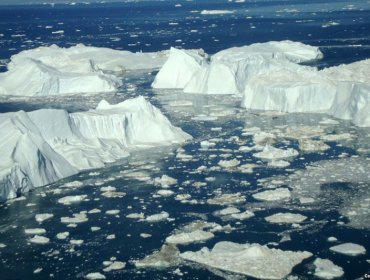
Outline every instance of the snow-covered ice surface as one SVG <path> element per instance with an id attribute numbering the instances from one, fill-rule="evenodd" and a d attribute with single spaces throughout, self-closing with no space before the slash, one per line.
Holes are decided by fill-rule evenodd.
<path id="1" fill-rule="evenodd" d="M 245 273 L 263 278 L 310 279 L 314 277 L 346 279 L 360 279 L 368 272 L 370 255 L 369 241 L 370 199 L 369 183 L 370 129 L 359 126 L 354 114 L 364 109 L 366 88 L 358 85 L 366 72 L 365 65 L 348 65 L 369 58 L 369 4 L 365 1 L 291 1 L 285 4 L 270 0 L 262 1 L 180 0 L 175 3 L 171 1 L 132 1 L 125 3 L 110 3 L 0 7 L 0 19 L 7 24 L 0 32 L 0 71 L 5 72 L 11 56 L 28 49 L 36 49 L 54 44 L 67 49 L 81 49 L 80 42 L 93 52 L 95 46 L 123 51 L 119 53 L 105 49 L 106 55 L 88 54 L 82 60 L 93 56 L 94 65 L 81 63 L 77 58 L 55 61 L 56 56 L 39 58 L 46 65 L 53 64 L 64 72 L 64 61 L 73 64 L 79 75 L 92 67 L 107 76 L 113 75 L 121 85 L 115 93 L 104 93 L 23 97 L 0 95 L 0 112 L 8 114 L 23 111 L 40 131 L 41 138 L 23 137 L 38 144 L 43 154 L 52 155 L 48 145 L 65 159 L 52 168 L 72 166 L 83 161 L 88 167 L 96 164 L 97 155 L 108 162 L 66 178 L 11 199 L 0 205 L 0 274 L 2 278 L 32 279 L 84 279 L 88 278 L 133 279 L 245 279 Z M 299 64 L 303 57 L 298 55 L 270 60 L 263 56 L 258 58 L 268 72 L 283 66 L 302 71 L 283 78 L 297 81 L 304 88 L 301 74 L 323 82 L 329 79 L 358 80 L 354 90 L 360 92 L 358 100 L 336 100 L 348 104 L 347 111 L 333 113 L 264 111 L 241 108 L 243 85 L 230 80 L 229 69 L 241 74 L 243 69 L 230 68 L 234 52 L 251 49 L 252 44 L 275 41 L 287 46 L 317 46 L 319 50 L 308 47 L 302 56 L 308 59 L 307 50 L 324 58 Z M 193 136 L 193 140 L 175 145 L 149 147 L 145 144 L 146 149 L 124 149 L 126 156 L 122 158 L 116 141 L 103 140 L 123 137 L 110 134 L 117 120 L 88 123 L 86 117 L 97 119 L 121 109 L 107 104 L 118 104 L 141 95 L 161 111 L 174 126 Z M 171 89 L 152 88 L 160 66 L 170 53 L 171 46 L 181 53 L 184 68 L 168 69 L 166 75 L 173 75 Z M 192 65 L 198 65 L 204 75 L 191 85 L 193 89 L 200 85 L 218 93 L 225 92 L 226 86 L 234 88 L 236 95 L 186 94 L 182 88 L 174 88 L 179 81 L 182 87 L 192 73 Z M 96 127 L 100 134 L 100 141 L 74 142 L 77 130 L 62 129 L 61 119 L 79 124 L 79 136 L 86 138 Z M 15 144 L 14 135 L 2 133 L 0 137 L 4 145 Z M 141 127 L 147 136 L 158 137 L 144 122 Z M 196 262 L 183 260 L 180 255 L 198 256 Z M 268 146 L 272 156 L 256 158 Z M 210 265 L 198 255 L 211 254 Z M 213 57 L 217 54 L 227 62 L 215 63 Z M 303 259 L 299 252 L 311 252 L 312 256 Z M 11 164 L 0 153 L 0 164 Z M 272 262 L 261 261 L 257 253 L 261 253 Z M 111 55 L 125 57 L 119 60 L 106 60 Z M 229 13 L 200 13 L 204 11 L 233 11 Z M 231 256 L 231 264 L 217 258 Z M 252 254 L 254 260 L 251 266 L 245 265 Z M 241 75 L 239 81 L 249 81 L 250 77 Z M 262 267 L 257 271 L 251 271 L 254 264 Z M 49 119 L 54 126 L 40 124 Z M 46 160 L 39 166 L 52 167 Z M 341 253 L 333 251 L 339 244 Z M 25 141 L 21 147 L 32 147 Z M 219 69 L 224 74 L 213 76 Z M 286 69 L 281 69 L 280 74 L 289 73 Z M 159 57 L 147 57 L 148 52 Z M 255 243 L 250 251 L 245 248 Z M 283 257 L 289 251 L 290 258 Z M 145 61 L 146 68 L 139 61 Z"/>

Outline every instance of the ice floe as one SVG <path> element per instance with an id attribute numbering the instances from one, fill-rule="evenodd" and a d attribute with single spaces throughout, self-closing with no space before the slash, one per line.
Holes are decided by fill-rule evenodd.
<path id="1" fill-rule="evenodd" d="M 36 235 L 29 240 L 31 243 L 40 244 L 45 244 L 49 243 L 50 239 L 46 237 L 38 235 Z"/>
<path id="2" fill-rule="evenodd" d="M 180 262 L 180 253 L 176 246 L 175 246 L 171 244 L 166 244 L 162 246 L 162 248 L 158 251 L 156 251 L 150 255 L 149 255 L 144 258 L 143 259 L 134 261 L 135 266 L 138 268 L 165 268 L 178 265 Z"/>
<path id="3" fill-rule="evenodd" d="M 223 241 L 216 244 L 212 250 L 205 247 L 199 251 L 195 252 L 188 251 L 180 254 L 180 258 L 207 266 L 227 271 L 245 275 L 261 279 L 282 279 L 290 274 L 294 266 L 300 264 L 303 260 L 312 256 L 310 252 L 305 251 L 301 252 L 285 251 L 278 249 L 271 249 L 266 246 L 262 246 L 258 244 L 238 244 L 236 243 Z"/>
<path id="4" fill-rule="evenodd" d="M 185 232 L 172 235 L 166 238 L 166 242 L 170 244 L 175 244 L 175 245 L 179 244 L 183 245 L 192 243 L 205 241 L 213 238 L 214 234 L 213 233 L 201 230 L 194 230 L 196 231 L 189 232 Z"/>
<path id="5" fill-rule="evenodd" d="M 342 254 L 350 256 L 354 256 L 361 255 L 366 253 L 366 249 L 362 245 L 351 243 L 346 243 L 338 245 L 329 248 L 331 251 Z"/>
<path id="6" fill-rule="evenodd" d="M 292 148 L 282 149 L 276 148 L 272 146 L 268 145 L 266 145 L 261 152 L 255 153 L 254 152 L 253 156 L 258 158 L 271 160 L 274 159 L 282 159 L 294 157 L 298 155 L 300 153 L 299 152 Z"/>
<path id="7" fill-rule="evenodd" d="M 41 235 L 46 233 L 46 230 L 43 228 L 31 228 L 29 229 L 25 229 L 25 233 L 27 234 L 34 235 Z"/>
<path id="8" fill-rule="evenodd" d="M 183 142 L 191 137 L 179 128 L 172 126 L 168 119 L 156 108 L 142 97 L 137 97 L 112 106 L 106 101 L 100 102 L 96 109 L 85 112 L 72 113 L 68 114 L 65 110 L 45 109 L 27 113 L 22 111 L 11 113 L 0 114 L 0 124 L 4 132 L 0 138 L 1 142 L 0 149 L 2 156 L 2 161 L 0 167 L 0 200 L 12 198 L 35 187 L 41 186 L 72 175 L 84 169 L 103 167 L 105 163 L 109 163 L 128 155 L 128 149 L 135 148 L 142 148 Z M 41 160 L 44 164 L 39 164 Z"/>
<path id="9" fill-rule="evenodd" d="M 266 221 L 272 223 L 300 223 L 306 220 L 308 218 L 305 216 L 300 214 L 288 213 L 277 213 L 270 216 L 266 217 L 265 218 Z"/>
<path id="10" fill-rule="evenodd" d="M 93 280 L 102 280 L 107 278 L 102 274 L 98 272 L 93 272 L 91 273 L 90 273 L 86 275 L 85 276 L 86 279 Z"/>
<path id="11" fill-rule="evenodd" d="M 289 189 L 287 188 L 276 188 L 278 189 L 262 191 L 252 195 L 254 199 L 262 201 L 270 201 L 289 200 L 291 197 L 291 193 Z"/>
<path id="12" fill-rule="evenodd" d="M 333 279 L 341 277 L 345 274 L 342 268 L 334 264 L 331 260 L 327 259 L 316 258 L 314 262 L 315 270 L 314 275 L 319 278 L 322 279 Z"/>
<path id="13" fill-rule="evenodd" d="M 41 223 L 46 220 L 50 219 L 54 217 L 54 214 L 48 213 L 43 213 L 41 214 L 36 214 L 35 216 L 35 220 L 40 223 Z"/>

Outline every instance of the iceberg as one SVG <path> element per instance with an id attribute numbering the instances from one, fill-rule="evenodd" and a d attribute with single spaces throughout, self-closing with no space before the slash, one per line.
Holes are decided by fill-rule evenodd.
<path id="1" fill-rule="evenodd" d="M 195 252 L 189 251 L 180 254 L 180 258 L 207 266 L 260 279 L 282 279 L 290 274 L 294 266 L 300 264 L 303 260 L 312 256 L 310 252 L 305 251 L 301 252 L 285 251 L 278 249 L 273 249 L 257 244 L 239 244 L 231 242 L 223 241 L 216 244 L 212 250 L 204 247 L 199 251 Z"/>
<path id="2" fill-rule="evenodd" d="M 165 61 L 167 57 L 167 52 L 149 53 L 132 53 L 128 51 L 121 51 L 105 48 L 89 47 L 81 44 L 68 48 L 62 48 L 54 45 L 23 51 L 11 57 L 11 61 L 8 65 L 8 71 L 4 73 L 0 73 L 0 95 L 37 96 L 84 93 L 115 92 L 122 84 L 122 80 L 119 76 L 128 70 L 154 69 L 160 67 Z"/>
<path id="3" fill-rule="evenodd" d="M 252 77 L 245 87 L 242 106 L 249 109 L 270 110 L 289 112 L 314 112 L 325 113 L 341 119 L 350 120 L 356 125 L 365 127 L 370 126 L 370 117 L 368 113 L 370 109 L 370 59 L 368 59 L 346 65 L 342 65 L 328 68 L 319 71 L 315 69 L 301 68 L 297 71 L 294 69 L 282 69 L 279 71 L 271 71 Z"/>
<path id="4" fill-rule="evenodd" d="M 272 42 L 252 44 L 252 45 L 227 49 L 219 52 L 209 58 L 205 55 L 196 55 L 187 50 L 172 50 L 168 59 L 158 74 L 153 87 L 158 88 L 179 88 L 188 93 L 219 94 L 242 94 L 248 80 L 258 74 L 266 72 L 272 69 L 311 68 L 297 65 L 297 63 L 305 62 L 322 58 L 323 56 L 319 49 L 315 47 L 296 42 L 288 41 L 282 41 L 278 42 L 272 41 Z M 171 87 L 166 84 L 166 80 L 171 80 Z"/>
<path id="5" fill-rule="evenodd" d="M 161 112 L 142 97 L 137 97 L 115 105 L 110 104 L 103 99 L 95 109 L 84 112 L 68 113 L 64 110 L 50 109 L 43 109 L 27 113 L 23 111 L 11 113 L 0 114 L 0 126 L 3 132 L 0 136 L 0 153 L 2 157 L 0 165 L 0 201 L 12 198 L 33 188 L 45 185 L 75 174 L 82 170 L 102 167 L 107 163 L 113 162 L 120 158 L 128 156 L 130 150 L 181 143 L 192 137 L 170 123 L 170 122 Z"/>

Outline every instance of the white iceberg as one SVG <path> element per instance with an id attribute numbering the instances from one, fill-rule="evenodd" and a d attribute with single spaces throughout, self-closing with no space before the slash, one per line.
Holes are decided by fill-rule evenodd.
<path id="1" fill-rule="evenodd" d="M 242 106 L 250 109 L 283 111 L 286 112 L 317 112 L 326 113 L 341 119 L 351 120 L 356 124 L 360 126 L 370 126 L 370 115 L 367 113 L 370 109 L 370 59 L 368 59 L 346 65 L 342 65 L 321 70 L 299 66 L 299 69 L 291 68 L 287 68 L 276 71 L 269 71 L 251 78 L 244 91 L 244 98 L 242 102 Z"/>
<path id="2" fill-rule="evenodd" d="M 165 88 L 181 88 L 187 93 L 222 94 L 238 94 L 243 93 L 247 82 L 250 78 L 258 74 L 266 72 L 272 69 L 293 68 L 303 67 L 295 64 L 321 58 L 322 54 L 318 48 L 296 42 L 288 41 L 280 41 L 254 44 L 247 46 L 227 49 L 214 54 L 209 61 L 201 56 L 190 55 L 189 51 L 172 51 L 170 57 L 158 74 L 158 81 L 153 84 L 154 87 Z M 172 83 L 171 87 L 166 86 L 166 83 L 158 83 L 159 80 L 168 80 L 172 78 Z M 183 62 L 186 56 L 186 63 Z M 168 74 L 165 79 L 164 74 Z"/>
<path id="3" fill-rule="evenodd" d="M 266 217 L 265 218 L 266 221 L 272 223 L 278 223 L 282 224 L 289 223 L 300 223 L 306 220 L 308 218 L 305 216 L 300 214 L 288 213 L 277 213 L 270 216 Z"/>
<path id="4" fill-rule="evenodd" d="M 112 73 L 121 75 L 125 70 L 152 69 L 160 67 L 165 61 L 167 57 L 167 53 L 133 53 L 126 51 L 121 51 L 105 48 L 90 47 L 79 44 L 69 48 L 62 48 L 55 45 L 23 51 L 11 57 L 11 61 L 8 65 L 8 71 L 4 73 L 0 73 L 0 94 L 9 95 L 38 96 L 64 94 L 87 93 L 110 92 L 116 91 L 122 84 L 122 79 Z"/>
<path id="5" fill-rule="evenodd" d="M 289 200 L 291 197 L 291 193 L 289 189 L 287 188 L 276 188 L 278 189 L 262 191 L 252 195 L 253 198 L 257 200 L 264 201 L 272 201 L 285 200 Z"/>
<path id="6" fill-rule="evenodd" d="M 346 243 L 338 245 L 329 248 L 331 251 L 342 254 L 350 256 L 355 256 L 359 255 L 366 254 L 366 249 L 362 245 L 351 243 Z"/>
<path id="7" fill-rule="evenodd" d="M 0 114 L 0 126 L 3 132 L 0 136 L 0 153 L 2 157 L 0 164 L 0 200 L 12 198 L 35 187 L 42 186 L 77 173 L 81 170 L 103 167 L 105 163 L 113 162 L 118 159 L 129 155 L 129 150 L 184 142 L 192 137 L 173 125 L 161 112 L 142 97 L 137 97 L 112 106 L 105 101 L 100 102 L 96 109 L 85 112 L 69 113 L 63 110 L 49 109 L 39 110 L 27 113 L 22 111 L 11 113 Z"/>
<path id="8" fill-rule="evenodd" d="M 197 242 L 202 242 L 213 238 L 214 234 L 213 233 L 201 230 L 194 230 L 196 231 L 189 232 L 185 232 L 172 235 L 171 235 L 166 238 L 166 242 L 170 244 L 175 244 L 173 245 L 181 244 L 183 245 L 192 243 Z"/>
<path id="9" fill-rule="evenodd" d="M 277 249 L 271 249 L 266 246 L 262 246 L 258 244 L 240 244 L 224 241 L 216 244 L 212 250 L 204 247 L 200 251 L 194 252 L 188 251 L 179 255 L 183 259 L 226 271 L 245 275 L 260 279 L 280 279 L 284 278 L 290 274 L 294 266 L 300 264 L 303 260 L 312 256 L 310 252 L 305 251 L 301 252 L 285 251 Z"/>

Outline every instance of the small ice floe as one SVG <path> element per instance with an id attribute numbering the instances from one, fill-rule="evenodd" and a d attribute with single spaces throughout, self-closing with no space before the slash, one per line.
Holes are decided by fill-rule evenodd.
<path id="1" fill-rule="evenodd" d="M 232 10 L 202 10 L 200 14 L 203 15 L 215 15 L 232 14 L 236 12 Z"/>
<path id="2" fill-rule="evenodd" d="M 329 242 L 336 242 L 339 240 L 335 237 L 331 236 L 332 237 L 328 237 L 327 240 Z"/>
<path id="3" fill-rule="evenodd" d="M 300 214 L 288 213 L 277 213 L 270 216 L 266 217 L 265 216 L 265 220 L 270 223 L 281 223 L 279 224 L 286 223 L 300 223 L 306 220 L 308 218 L 305 216 Z"/>
<path id="4" fill-rule="evenodd" d="M 102 274 L 98 272 L 93 272 L 91 273 L 90 273 L 86 275 L 85 276 L 86 279 L 93 280 L 102 280 L 107 278 Z"/>
<path id="5" fill-rule="evenodd" d="M 215 197 L 207 200 L 207 203 L 211 205 L 225 205 L 240 204 L 246 202 L 246 197 L 239 192 L 238 193 L 228 194 L 222 194 Z"/>
<path id="6" fill-rule="evenodd" d="M 327 118 L 323 118 L 319 123 L 319 124 L 324 125 L 338 125 L 339 123 L 339 122 L 333 119 Z"/>
<path id="7" fill-rule="evenodd" d="M 337 245 L 329 248 L 331 251 L 342 254 L 350 256 L 354 256 L 361 255 L 366 253 L 366 248 L 361 245 L 356 244 L 352 243 L 345 243 L 343 244 Z"/>
<path id="8" fill-rule="evenodd" d="M 147 256 L 143 259 L 135 261 L 134 262 L 135 266 L 138 268 L 165 268 L 178 265 L 181 261 L 179 257 L 179 251 L 176 246 L 175 246 L 171 244 L 166 244 L 161 247 L 160 251 L 156 251 L 152 254 Z"/>
<path id="9" fill-rule="evenodd" d="M 125 268 L 126 264 L 125 262 L 117 261 L 111 261 L 107 262 L 104 262 L 104 265 L 105 263 L 107 267 L 102 270 L 105 272 L 109 272 L 115 270 L 121 270 Z"/>
<path id="10" fill-rule="evenodd" d="M 236 159 L 231 159 L 233 160 L 220 160 L 218 163 L 218 165 L 222 167 L 222 168 L 229 169 L 237 167 L 239 164 L 240 166 L 240 161 Z"/>
<path id="11" fill-rule="evenodd" d="M 44 213 L 40 214 L 36 214 L 35 216 L 35 220 L 40 223 L 41 223 L 46 220 L 51 219 L 53 216 L 54 218 L 54 215 L 49 213 Z"/>
<path id="12" fill-rule="evenodd" d="M 273 160 L 267 163 L 268 167 L 275 168 L 285 168 L 289 166 L 290 164 L 290 162 L 283 160 Z"/>
<path id="13" fill-rule="evenodd" d="M 326 144 L 322 141 L 309 139 L 300 139 L 299 142 L 299 149 L 306 152 L 316 152 L 325 151 L 331 148 L 330 147 L 330 146 Z"/>
<path id="14" fill-rule="evenodd" d="M 287 188 L 279 188 L 272 190 L 268 190 L 257 193 L 252 195 L 253 198 L 260 201 L 270 201 L 289 200 L 291 197 L 291 193 L 289 189 Z"/>
<path id="15" fill-rule="evenodd" d="M 162 189 L 158 191 L 157 190 L 156 194 L 163 197 L 167 197 L 171 196 L 175 194 L 174 191 L 165 189 Z"/>
<path id="16" fill-rule="evenodd" d="M 214 214 L 216 216 L 223 216 L 235 214 L 240 213 L 240 210 L 234 207 L 228 207 L 226 208 L 225 208 L 221 210 L 215 211 Z"/>
<path id="17" fill-rule="evenodd" d="M 253 142 L 258 145 L 264 145 L 268 144 L 271 145 L 275 143 L 276 139 L 276 135 L 272 133 L 261 131 L 254 133 L 253 135 Z"/>
<path id="18" fill-rule="evenodd" d="M 105 213 L 105 214 L 110 215 L 118 215 L 120 212 L 121 211 L 117 209 L 113 209 L 111 210 L 107 210 Z"/>
<path id="19" fill-rule="evenodd" d="M 57 239 L 61 240 L 65 240 L 69 235 L 71 233 L 67 232 L 62 232 L 60 233 L 59 233 L 56 235 Z"/>
<path id="20" fill-rule="evenodd" d="M 250 174 L 253 173 L 254 169 L 255 168 L 259 166 L 255 164 L 253 164 L 247 163 L 249 164 L 244 164 L 238 167 L 238 171 L 240 171 L 242 173 L 246 173 Z"/>
<path id="21" fill-rule="evenodd" d="M 200 145 L 203 149 L 213 147 L 217 144 L 216 143 L 205 140 L 203 141 L 202 142 L 201 140 Z"/>
<path id="22" fill-rule="evenodd" d="M 334 21 L 330 21 L 322 25 L 322 28 L 327 28 L 332 26 L 336 26 L 340 24 L 339 23 Z"/>
<path id="23" fill-rule="evenodd" d="M 102 228 L 95 226 L 94 226 L 89 229 L 93 232 L 98 231 Z"/>
<path id="24" fill-rule="evenodd" d="M 88 211 L 88 214 L 96 214 L 101 213 L 101 210 L 96 208 L 93 209 Z"/>
<path id="25" fill-rule="evenodd" d="M 36 235 L 29 240 L 31 243 L 40 244 L 45 244 L 49 243 L 50 239 L 46 237 L 38 235 Z"/>
<path id="26" fill-rule="evenodd" d="M 102 192 L 101 195 L 107 198 L 121 198 L 125 196 L 126 194 L 125 192 L 109 191 L 105 191 L 107 192 Z"/>
<path id="27" fill-rule="evenodd" d="M 148 222 L 158 222 L 163 221 L 169 218 L 169 213 L 168 213 L 164 211 L 160 212 L 162 213 L 150 215 L 146 217 L 145 221 Z"/>
<path id="28" fill-rule="evenodd" d="M 300 203 L 303 204 L 310 204 L 315 202 L 315 199 L 310 197 L 300 197 L 299 200 Z"/>
<path id="29" fill-rule="evenodd" d="M 319 126 L 318 126 L 298 125 L 300 126 L 291 126 L 287 127 L 284 135 L 283 136 L 287 138 L 298 139 L 296 140 L 303 139 L 307 139 L 315 137 L 319 137 L 323 135 L 325 132 L 323 128 Z"/>
<path id="30" fill-rule="evenodd" d="M 109 234 L 111 235 L 107 235 L 106 238 L 108 240 L 112 240 L 116 238 L 116 235 L 114 234 Z"/>
<path id="31" fill-rule="evenodd" d="M 353 135 L 349 133 L 343 133 L 341 134 L 330 134 L 321 136 L 321 139 L 325 141 L 332 142 L 346 140 L 351 140 L 353 137 Z"/>
<path id="32" fill-rule="evenodd" d="M 64 30 L 58 30 L 56 31 L 52 31 L 52 34 L 57 34 L 61 35 L 64 34 Z"/>
<path id="33" fill-rule="evenodd" d="M 7 247 L 6 244 L 2 243 L 0 243 L 0 249 Z"/>
<path id="34" fill-rule="evenodd" d="M 61 222 L 67 224 L 74 224 L 86 222 L 88 221 L 88 217 L 87 217 L 86 213 L 76 213 L 78 214 L 73 214 L 73 217 L 61 217 Z"/>
<path id="35" fill-rule="evenodd" d="M 78 239 L 80 240 L 72 239 L 69 241 L 70 244 L 75 245 L 82 245 L 84 242 L 84 240 Z"/>
<path id="36" fill-rule="evenodd" d="M 32 228 L 30 229 L 25 229 L 25 233 L 27 234 L 34 235 L 41 235 L 46 233 L 46 230 L 43 228 Z"/>
<path id="37" fill-rule="evenodd" d="M 179 256 L 185 260 L 195 262 L 199 264 L 225 271 L 236 273 L 249 276 L 260 279 L 280 279 L 284 278 L 290 274 L 294 266 L 301 263 L 303 260 L 312 256 L 311 252 L 303 251 L 304 252 L 285 251 L 278 249 L 271 249 L 266 246 L 262 246 L 258 244 L 238 244 L 236 243 L 223 241 L 216 244 L 212 250 L 204 247 L 200 251 L 194 252 L 188 251 L 181 254 Z"/>
<path id="38" fill-rule="evenodd" d="M 255 215 L 252 211 L 246 210 L 246 211 L 239 213 L 235 213 L 230 215 L 230 218 L 238 220 L 244 220 L 254 217 Z"/>
<path id="39" fill-rule="evenodd" d="M 77 203 L 82 201 L 86 199 L 87 197 L 87 195 L 77 195 L 75 196 L 66 196 L 62 198 L 58 199 L 58 203 L 65 205 L 69 205 L 73 203 Z"/>
<path id="40" fill-rule="evenodd" d="M 112 192 L 116 191 L 116 188 L 112 186 L 103 186 L 105 187 L 101 187 L 100 190 L 102 192 Z"/>
<path id="41" fill-rule="evenodd" d="M 170 244 L 179 244 L 184 245 L 192 243 L 201 242 L 211 239 L 215 236 L 214 235 L 213 233 L 201 230 L 194 230 L 196 231 L 188 232 L 184 232 L 172 235 L 166 238 L 166 242 Z"/>
<path id="42" fill-rule="evenodd" d="M 272 146 L 268 145 L 266 145 L 262 151 L 257 153 L 254 153 L 253 156 L 257 158 L 266 159 L 271 159 L 269 160 L 276 159 L 283 159 L 297 156 L 300 153 L 294 149 L 293 148 L 283 149 L 276 148 Z"/>
<path id="43" fill-rule="evenodd" d="M 144 213 L 132 213 L 127 215 L 126 214 L 126 218 L 133 219 L 145 219 L 145 217 Z"/>
<path id="44" fill-rule="evenodd" d="M 154 179 L 154 183 L 157 185 L 161 186 L 163 188 L 167 188 L 171 186 L 172 185 L 176 185 L 178 181 L 177 180 L 177 179 L 171 177 L 166 175 L 162 175 L 162 177 L 158 177 Z"/>
<path id="45" fill-rule="evenodd" d="M 37 274 L 40 273 L 43 269 L 44 268 L 38 268 L 34 270 L 33 273 L 33 274 Z"/>
<path id="46" fill-rule="evenodd" d="M 315 270 L 314 275 L 319 278 L 322 279 L 333 279 L 341 277 L 345 274 L 342 268 L 334 264 L 331 260 L 327 259 L 316 258 L 314 262 Z"/>
<path id="47" fill-rule="evenodd" d="M 71 181 L 73 182 L 69 182 L 65 184 L 64 184 L 61 186 L 59 187 L 64 188 L 73 189 L 78 188 L 83 186 L 83 183 L 80 181 Z"/>
<path id="48" fill-rule="evenodd" d="M 152 237 L 152 235 L 150 234 L 145 233 L 141 233 L 140 236 L 141 237 L 145 239 L 148 238 Z"/>

